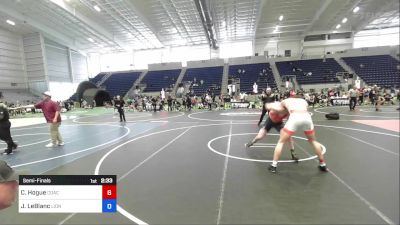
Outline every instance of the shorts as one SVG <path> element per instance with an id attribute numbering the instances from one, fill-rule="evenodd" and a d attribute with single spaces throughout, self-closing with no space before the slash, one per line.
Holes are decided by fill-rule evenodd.
<path id="1" fill-rule="evenodd" d="M 311 117 L 312 116 L 308 113 L 291 113 L 289 117 L 283 129 L 283 130 L 291 136 L 292 135 L 298 130 L 303 130 L 306 135 L 314 133 L 314 126 Z"/>
<path id="2" fill-rule="evenodd" d="M 275 128 L 279 133 L 280 131 L 283 127 L 284 127 L 283 122 L 276 123 L 271 120 L 269 116 L 268 115 L 265 123 L 264 129 L 268 132 L 272 129 L 270 128 Z"/>

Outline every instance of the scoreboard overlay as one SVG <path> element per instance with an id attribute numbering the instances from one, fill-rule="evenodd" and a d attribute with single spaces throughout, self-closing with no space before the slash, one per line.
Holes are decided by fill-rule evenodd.
<path id="1" fill-rule="evenodd" d="M 116 213 L 117 203 L 117 180 L 116 175 L 19 175 L 19 212 L 22 213 Z"/>

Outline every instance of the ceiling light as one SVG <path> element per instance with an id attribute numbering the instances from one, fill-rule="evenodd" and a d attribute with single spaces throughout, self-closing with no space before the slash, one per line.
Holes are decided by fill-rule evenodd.
<path id="1" fill-rule="evenodd" d="M 91 38 L 87 38 L 88 41 L 93 42 L 95 41 Z"/>
<path id="2" fill-rule="evenodd" d="M 95 5 L 94 8 L 96 11 L 101 12 L 101 10 L 99 6 Z"/>
<path id="3" fill-rule="evenodd" d="M 353 13 L 357 13 L 358 12 L 360 8 L 358 6 L 353 9 Z"/>
<path id="4" fill-rule="evenodd" d="M 339 29 L 341 26 L 339 23 L 336 27 L 336 29 Z"/>
<path id="5" fill-rule="evenodd" d="M 6 20 L 7 23 L 13 26 L 15 25 L 15 22 L 10 20 Z"/>
<path id="6" fill-rule="evenodd" d="M 343 18 L 342 23 L 345 23 L 349 20 L 347 18 Z"/>
<path id="7" fill-rule="evenodd" d="M 282 21 L 284 17 L 285 16 L 281 15 L 279 17 L 279 21 Z"/>

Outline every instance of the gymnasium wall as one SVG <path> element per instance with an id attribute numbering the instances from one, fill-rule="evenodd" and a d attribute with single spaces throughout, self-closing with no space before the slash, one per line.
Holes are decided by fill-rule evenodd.
<path id="1" fill-rule="evenodd" d="M 9 89 L 27 89 L 26 74 L 24 64 L 24 54 L 22 40 L 21 36 L 2 29 L 0 29 L 0 90 Z"/>
<path id="2" fill-rule="evenodd" d="M 70 55 L 72 75 L 73 83 L 80 83 L 80 82 L 88 80 L 89 76 L 88 72 L 88 68 L 87 57 L 73 50 L 70 50 Z"/>
<path id="3" fill-rule="evenodd" d="M 46 66 L 49 82 L 68 82 L 72 83 L 71 73 L 70 69 L 69 60 L 69 53 L 67 47 L 61 45 L 46 38 L 44 39 L 45 47 Z"/>
<path id="4" fill-rule="evenodd" d="M 69 98 L 75 91 L 80 82 L 88 80 L 88 69 L 86 57 L 78 52 L 58 43 L 44 37 L 45 60 L 46 70 L 49 83 L 49 89 L 52 93 L 55 100 L 64 100 Z"/>
<path id="5" fill-rule="evenodd" d="M 25 57 L 25 64 L 26 72 L 28 87 L 30 91 L 36 94 L 40 94 L 44 91 L 48 90 L 48 83 L 46 71 L 45 66 L 44 46 L 43 38 L 40 33 L 32 33 L 34 34 L 23 35 L 23 46 Z"/>

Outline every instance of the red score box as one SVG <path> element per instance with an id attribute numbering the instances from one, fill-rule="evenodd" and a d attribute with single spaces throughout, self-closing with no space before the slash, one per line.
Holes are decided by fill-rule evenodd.
<path id="1" fill-rule="evenodd" d="M 117 197 L 117 190 L 116 185 L 102 185 L 102 198 L 105 199 L 116 199 Z"/>

